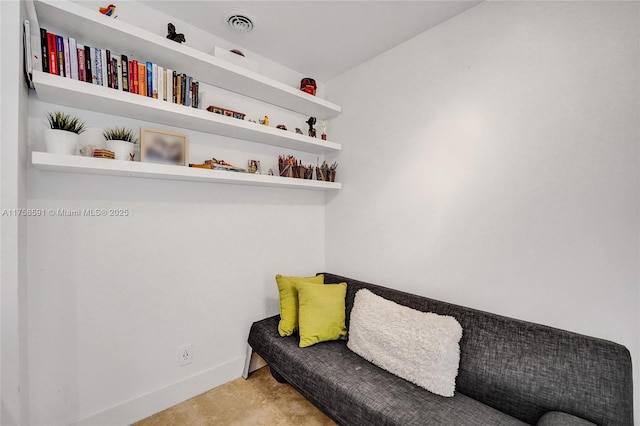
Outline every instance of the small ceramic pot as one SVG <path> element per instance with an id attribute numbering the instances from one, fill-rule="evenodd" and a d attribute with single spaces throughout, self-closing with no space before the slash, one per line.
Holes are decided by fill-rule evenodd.
<path id="1" fill-rule="evenodd" d="M 78 151 L 78 147 L 79 135 L 73 132 L 57 129 L 44 129 L 44 139 L 47 152 L 51 153 L 69 155 L 76 155 Z"/>
<path id="2" fill-rule="evenodd" d="M 135 144 L 131 142 L 120 140 L 107 140 L 106 143 L 107 149 L 114 152 L 116 160 L 121 160 L 130 161 L 131 157 L 130 156 L 131 154 L 135 154 Z"/>

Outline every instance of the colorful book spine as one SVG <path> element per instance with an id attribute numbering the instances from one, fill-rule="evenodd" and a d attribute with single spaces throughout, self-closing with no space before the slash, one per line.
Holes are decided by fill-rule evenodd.
<path id="1" fill-rule="evenodd" d="M 56 47 L 57 57 L 58 71 L 58 75 L 65 76 L 64 47 L 63 37 L 56 35 Z"/>
<path id="2" fill-rule="evenodd" d="M 85 58 L 85 62 L 86 82 L 93 83 L 93 75 L 94 77 L 92 64 L 93 64 L 91 52 L 94 50 L 90 48 L 90 46 L 85 45 L 84 50 L 85 48 L 85 52 L 84 56 Z"/>
<path id="3" fill-rule="evenodd" d="M 185 100 L 185 105 L 189 107 L 191 106 L 192 98 L 192 77 L 190 76 L 186 76 L 185 87 L 185 93 L 186 91 Z"/>
<path id="4" fill-rule="evenodd" d="M 63 39 L 64 58 L 65 66 L 65 76 L 69 78 L 71 78 L 71 63 L 70 47 L 69 40 L 67 39 Z"/>
<path id="5" fill-rule="evenodd" d="M 129 66 L 128 57 L 125 55 L 121 55 L 121 69 L 122 71 L 121 76 L 122 78 L 121 87 L 123 91 L 130 91 L 129 88 Z"/>
<path id="6" fill-rule="evenodd" d="M 182 75 L 180 74 L 178 75 L 177 76 L 177 84 L 176 103 L 181 105 L 182 103 Z"/>
<path id="7" fill-rule="evenodd" d="M 79 65 L 78 53 L 77 42 L 75 38 L 70 37 L 69 40 L 70 67 L 71 78 L 75 80 L 79 80 L 79 69 L 78 65 Z"/>
<path id="8" fill-rule="evenodd" d="M 146 84 L 147 78 L 146 65 L 143 63 L 138 63 L 138 83 L 139 81 L 138 87 L 139 91 L 138 93 L 143 96 L 147 96 L 147 89 Z"/>
<path id="9" fill-rule="evenodd" d="M 199 108 L 199 82 L 195 81 L 197 82 L 192 83 L 194 84 L 194 97 L 195 101 L 192 105 L 192 107 L 197 108 Z"/>
<path id="10" fill-rule="evenodd" d="M 131 64 L 131 68 L 130 73 L 131 77 L 130 86 L 133 90 L 131 91 L 136 94 L 139 94 L 139 83 L 138 68 L 139 70 L 138 64 L 139 66 L 138 61 L 134 60 L 130 62 Z"/>
<path id="11" fill-rule="evenodd" d="M 42 65 L 42 71 L 49 73 L 49 62 L 48 45 L 48 41 L 47 30 L 43 28 L 40 28 L 41 47 Z"/>
<path id="12" fill-rule="evenodd" d="M 178 90 L 178 79 L 177 72 L 173 70 L 172 75 L 173 80 L 173 84 L 172 89 L 173 87 L 172 96 L 172 102 L 177 104 L 178 102 L 178 96 L 177 98 Z"/>
<path id="13" fill-rule="evenodd" d="M 120 68 L 117 57 L 113 56 L 111 59 L 112 73 L 112 88 L 116 90 L 119 90 L 119 83 L 118 85 L 120 71 L 119 68 Z"/>
<path id="14" fill-rule="evenodd" d="M 146 61 L 146 90 L 147 88 L 146 96 L 148 97 L 152 97 L 153 91 L 153 65 L 150 61 Z"/>
<path id="15" fill-rule="evenodd" d="M 59 69 L 57 60 L 58 56 L 57 57 L 56 39 L 56 35 L 52 33 L 47 33 L 48 41 L 49 63 L 49 73 L 58 75 Z"/>
<path id="16" fill-rule="evenodd" d="M 86 69 L 85 50 L 83 45 L 78 43 L 77 47 L 78 65 L 78 77 L 80 81 L 86 82 Z"/>
<path id="17" fill-rule="evenodd" d="M 106 56 L 106 50 L 102 48 L 101 52 L 102 74 L 102 84 L 104 87 L 108 87 L 109 82 L 107 72 L 110 67 L 110 63 L 107 61 Z"/>
<path id="18" fill-rule="evenodd" d="M 184 105 L 186 104 L 186 97 L 187 99 L 186 92 L 186 78 L 187 78 L 186 74 L 183 73 L 182 75 L 181 86 L 181 104 Z"/>

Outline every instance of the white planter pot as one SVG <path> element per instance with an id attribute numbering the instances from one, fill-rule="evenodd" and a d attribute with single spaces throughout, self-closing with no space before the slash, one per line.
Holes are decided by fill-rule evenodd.
<path id="1" fill-rule="evenodd" d="M 44 134 L 44 139 L 47 152 L 51 153 L 69 155 L 76 155 L 78 151 L 78 147 L 79 135 L 75 133 L 63 130 L 55 129 L 45 129 Z"/>
<path id="2" fill-rule="evenodd" d="M 88 127 L 84 132 L 79 135 L 79 149 L 86 145 L 91 145 L 95 148 L 102 149 L 106 149 L 106 140 L 103 134 L 104 129 L 95 127 Z"/>
<path id="3" fill-rule="evenodd" d="M 107 140 L 106 143 L 107 149 L 114 152 L 116 160 L 121 160 L 130 161 L 130 154 L 135 154 L 135 144 L 127 141 L 117 140 Z"/>

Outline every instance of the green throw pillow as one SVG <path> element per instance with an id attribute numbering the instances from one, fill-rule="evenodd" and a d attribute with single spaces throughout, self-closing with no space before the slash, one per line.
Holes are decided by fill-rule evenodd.
<path id="1" fill-rule="evenodd" d="M 295 283 L 297 281 L 306 282 L 316 284 L 324 284 L 324 274 L 313 277 L 300 277 L 276 275 L 276 280 L 279 292 L 280 304 L 280 321 L 278 327 L 279 334 L 284 337 L 292 335 L 298 326 L 298 298 Z"/>
<path id="2" fill-rule="evenodd" d="M 336 340 L 346 335 L 345 318 L 345 300 L 347 283 L 315 285 L 302 281 L 297 281 L 295 285 L 298 292 L 299 311 L 300 347 L 307 347 L 323 341 Z"/>

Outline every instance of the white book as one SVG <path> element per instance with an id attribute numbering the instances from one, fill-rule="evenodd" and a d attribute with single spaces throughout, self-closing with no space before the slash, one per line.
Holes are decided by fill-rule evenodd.
<path id="1" fill-rule="evenodd" d="M 159 66 L 157 68 L 157 78 L 158 82 L 157 89 L 157 98 L 161 100 L 165 99 L 164 98 L 164 71 L 163 67 Z"/>
<path id="2" fill-rule="evenodd" d="M 172 103 L 174 102 L 173 97 L 173 70 L 169 69 L 166 70 L 167 78 L 167 101 Z"/>
<path id="3" fill-rule="evenodd" d="M 152 66 L 152 97 L 157 99 L 158 97 L 158 68 L 157 64 L 153 63 Z"/>
<path id="4" fill-rule="evenodd" d="M 110 64 L 108 64 L 106 54 L 106 49 L 102 49 L 101 51 L 102 69 L 102 84 L 104 87 L 108 87 L 108 75 L 107 71 Z"/>
<path id="5" fill-rule="evenodd" d="M 70 50 L 70 45 L 69 40 L 65 38 L 64 40 L 63 38 L 64 59 L 65 65 L 65 77 L 70 78 L 71 78 L 71 66 L 70 61 L 71 63 Z"/>
<path id="6" fill-rule="evenodd" d="M 96 55 L 97 48 L 90 48 L 90 58 L 92 70 L 92 76 L 91 83 L 94 84 L 98 84 L 98 61 Z"/>
<path id="7" fill-rule="evenodd" d="M 71 78 L 75 80 L 79 79 L 78 65 L 77 44 L 76 39 L 70 37 L 68 42 L 69 46 L 70 68 Z"/>

